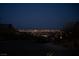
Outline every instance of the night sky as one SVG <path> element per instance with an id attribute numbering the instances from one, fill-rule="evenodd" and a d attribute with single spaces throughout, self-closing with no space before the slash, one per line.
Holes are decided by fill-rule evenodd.
<path id="1" fill-rule="evenodd" d="M 7 4 L 9 3 L 5 4 L 4 2 L 4 4 L 0 4 L 0 23 L 11 24 L 13 24 L 16 28 L 20 29 L 21 28 L 49 28 L 58 29 L 62 29 L 66 23 L 71 22 L 73 22 L 78 21 L 79 17 L 79 4 L 60 4 L 52 3 L 50 4 L 46 3 L 48 4 L 44 3 L 42 4 L 38 3 L 36 4 L 32 3 L 34 4 L 29 3 L 21 4 Z"/>

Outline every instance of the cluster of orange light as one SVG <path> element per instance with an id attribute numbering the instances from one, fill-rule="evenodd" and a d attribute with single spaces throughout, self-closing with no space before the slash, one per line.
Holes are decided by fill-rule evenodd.
<path id="1" fill-rule="evenodd" d="M 25 29 L 27 30 L 23 29 L 20 29 L 17 31 L 22 32 L 60 32 L 62 30 L 56 30 L 44 29 L 27 29 L 29 30 Z"/>

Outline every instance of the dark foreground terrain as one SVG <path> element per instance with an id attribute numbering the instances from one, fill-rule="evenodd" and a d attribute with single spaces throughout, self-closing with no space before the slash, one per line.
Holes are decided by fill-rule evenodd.
<path id="1" fill-rule="evenodd" d="M 24 40 L 11 40 L 7 41 L 0 41 L 0 55 L 3 56 L 79 56 L 79 50 L 75 48 L 70 48 L 62 47 L 62 46 L 51 43 L 39 43 L 31 42 Z"/>

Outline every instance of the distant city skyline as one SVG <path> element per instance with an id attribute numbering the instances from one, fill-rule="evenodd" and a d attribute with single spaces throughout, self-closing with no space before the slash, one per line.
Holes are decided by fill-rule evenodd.
<path id="1" fill-rule="evenodd" d="M 19 32 L 60 32 L 62 30 L 56 29 L 57 30 L 52 29 L 18 29 Z"/>

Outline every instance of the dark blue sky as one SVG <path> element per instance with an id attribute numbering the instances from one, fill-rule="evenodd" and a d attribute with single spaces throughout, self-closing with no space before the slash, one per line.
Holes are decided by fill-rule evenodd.
<path id="1" fill-rule="evenodd" d="M 78 21 L 79 17 L 79 4 L 54 4 L 56 3 L 48 4 L 26 4 L 28 3 L 24 4 L 10 4 L 6 3 L 8 4 L 0 4 L 0 22 L 3 23 L 12 24 L 17 28 L 59 28 L 59 29 L 63 28 L 64 24 L 68 23 L 69 22 L 73 22 Z"/>

